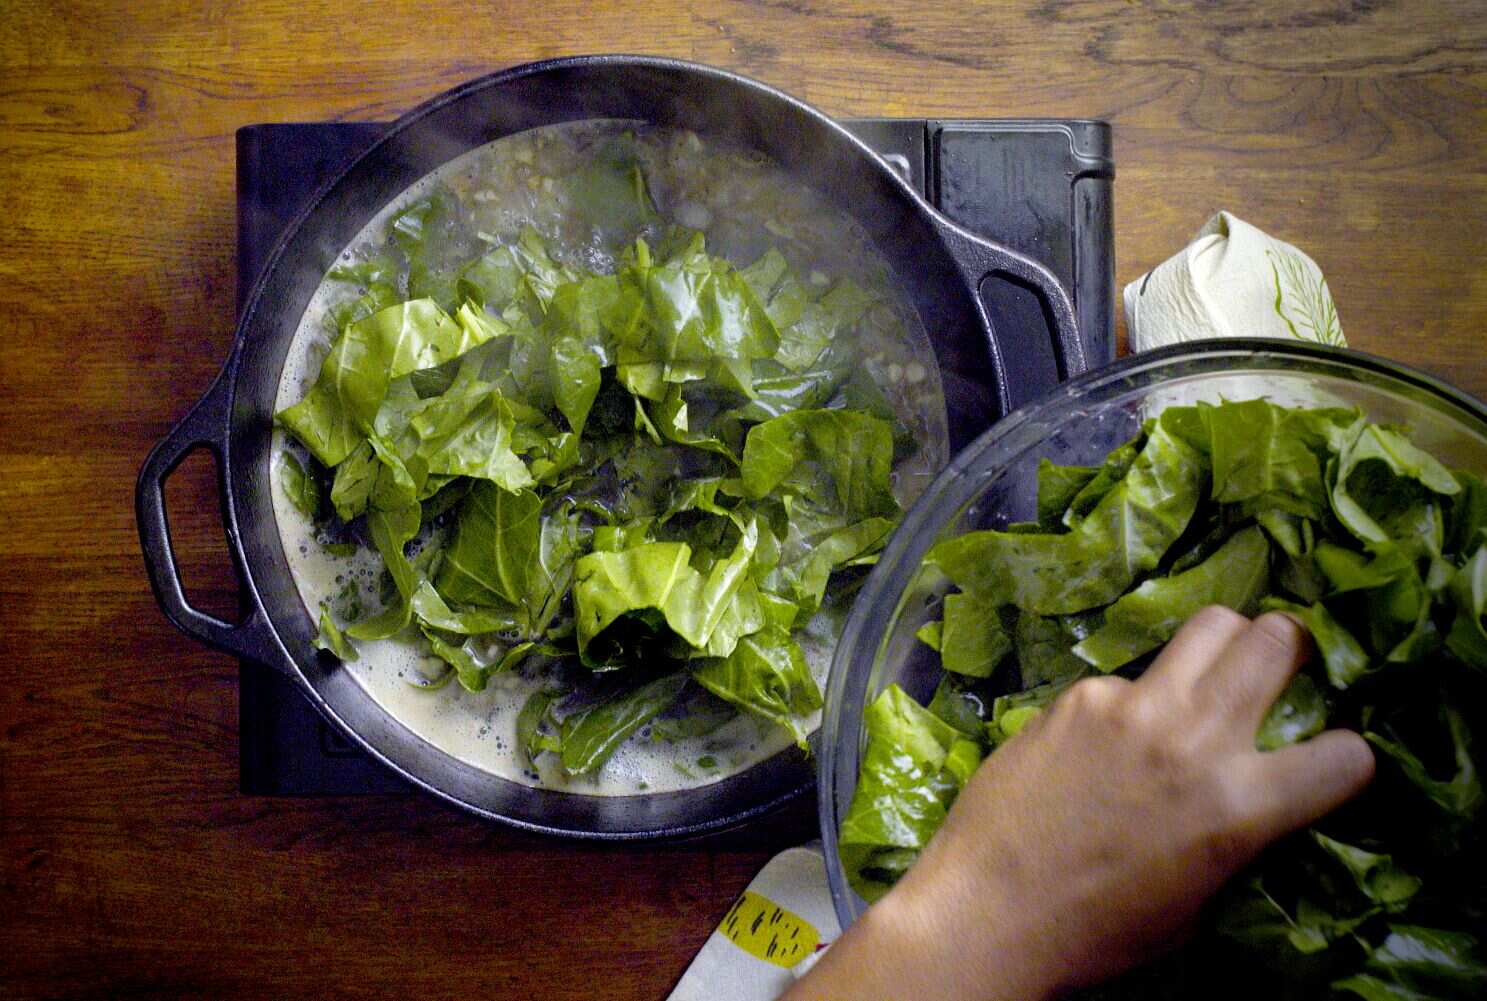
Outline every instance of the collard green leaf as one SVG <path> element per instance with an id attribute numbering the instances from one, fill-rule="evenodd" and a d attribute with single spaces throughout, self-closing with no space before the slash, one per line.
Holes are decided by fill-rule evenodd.
<path id="1" fill-rule="evenodd" d="M 451 601 L 520 609 L 528 635 L 537 636 L 552 619 L 571 582 L 576 542 L 575 525 L 567 508 L 544 513 L 540 499 L 530 491 L 511 494 L 487 482 L 478 482 L 461 505 L 453 540 L 434 581 L 439 592 Z"/>
<path id="2" fill-rule="evenodd" d="M 1083 638 L 1068 620 L 1018 611 L 1013 632 L 1015 652 L 1023 688 L 1030 689 L 1044 685 L 1066 683 L 1090 673 L 1088 664 L 1073 652 L 1073 646 Z"/>
<path id="3" fill-rule="evenodd" d="M 1374 653 L 1390 663 L 1416 663 L 1434 651 L 1442 640 L 1431 615 L 1433 600 L 1429 590 L 1414 566 L 1410 565 L 1385 586 L 1368 591 L 1364 596 L 1369 626 L 1369 643 Z"/>
<path id="4" fill-rule="evenodd" d="M 367 524 L 372 540 L 396 586 L 397 599 L 377 615 L 352 625 L 346 632 L 352 638 L 364 640 L 385 639 L 401 631 L 410 624 L 412 617 L 411 599 L 418 583 L 416 574 L 404 551 L 404 546 L 417 534 L 421 513 L 416 504 L 402 509 L 373 511 L 368 515 Z"/>
<path id="5" fill-rule="evenodd" d="M 417 533 L 420 525 L 420 506 L 413 504 L 403 508 L 371 510 L 366 518 L 369 532 L 395 586 L 394 600 L 375 616 L 352 625 L 345 633 L 352 638 L 364 640 L 386 639 L 406 629 L 416 618 L 420 625 L 463 635 L 484 633 L 510 628 L 515 624 L 511 616 L 496 611 L 480 609 L 452 610 L 423 573 L 427 565 L 417 565 L 406 556 L 404 548 Z M 424 563 L 421 553 L 419 563 Z"/>
<path id="6" fill-rule="evenodd" d="M 327 651 L 342 661 L 354 661 L 358 659 L 358 653 L 354 645 L 349 642 L 338 627 L 328 607 L 322 607 L 318 624 L 318 634 L 313 645 L 318 649 Z"/>
<path id="7" fill-rule="evenodd" d="M 724 414 L 725 418 L 753 422 L 761 422 L 782 416 L 792 411 L 822 408 L 831 401 L 852 376 L 858 359 L 852 347 L 844 339 L 832 342 L 808 368 L 795 372 L 778 365 L 775 370 L 755 375 L 753 382 L 753 395 L 747 403 Z M 755 370 L 768 368 L 769 362 L 757 362 Z"/>
<path id="8" fill-rule="evenodd" d="M 1197 405 L 1208 437 L 1213 468 L 1211 498 L 1218 503 L 1243 503 L 1253 510 L 1272 508 L 1311 518 L 1320 517 L 1328 508 L 1324 463 L 1329 454 L 1328 448 L 1359 418 L 1358 412 L 1346 410 L 1301 410 L 1277 406 L 1263 399 L 1213 405 Z"/>
<path id="9" fill-rule="evenodd" d="M 490 669 L 479 664 L 464 646 L 449 642 L 435 630 L 423 629 L 424 636 L 435 656 L 444 661 L 454 672 L 462 687 L 471 692 L 482 691 L 486 687 Z"/>
<path id="10" fill-rule="evenodd" d="M 1276 588 L 1299 599 L 1302 604 L 1311 604 L 1322 599 L 1328 592 L 1328 582 L 1318 563 L 1316 550 L 1318 546 L 1315 524 L 1312 520 L 1276 509 L 1267 509 L 1256 513 L 1256 521 L 1265 531 L 1273 543 L 1272 560 L 1272 581 Z"/>
<path id="11" fill-rule="evenodd" d="M 998 607 L 970 593 L 954 593 L 946 595 L 943 604 L 943 623 L 940 641 L 944 670 L 966 676 L 983 678 L 989 677 L 1014 646 L 1012 638 L 1002 626 Z"/>
<path id="12" fill-rule="evenodd" d="M 1369 655 L 1351 633 L 1334 618 L 1323 603 L 1304 606 L 1275 597 L 1264 599 L 1261 606 L 1264 611 L 1282 610 L 1293 616 L 1308 629 L 1323 658 L 1329 683 L 1334 689 L 1345 689 L 1376 668 L 1372 667 Z"/>
<path id="13" fill-rule="evenodd" d="M 536 567 L 541 530 L 541 499 L 531 491 L 509 492 L 490 482 L 480 482 L 469 493 L 461 506 L 454 539 L 447 551 L 436 582 L 439 591 L 451 600 L 480 604 L 522 605 L 529 595 Z"/>
<path id="14" fill-rule="evenodd" d="M 1268 711 L 1257 733 L 1255 746 L 1262 751 L 1269 751 L 1301 741 L 1322 731 L 1327 724 L 1328 708 L 1323 693 L 1308 674 L 1298 673 Z"/>
<path id="15" fill-rule="evenodd" d="M 454 609 L 447 603 L 420 569 L 410 603 L 413 614 L 419 624 L 454 634 L 466 636 L 508 631 L 518 628 L 520 623 L 516 615 L 509 610 L 477 607 Z"/>
<path id="16" fill-rule="evenodd" d="M 1310 519 L 1275 509 L 1267 509 L 1256 514 L 1256 521 L 1265 531 L 1272 541 L 1286 555 L 1299 558 L 1314 553 L 1316 546 L 1314 523 Z"/>
<path id="17" fill-rule="evenodd" d="M 761 498 L 780 490 L 824 500 L 852 522 L 875 517 L 896 517 L 899 509 L 891 491 L 892 431 L 888 424 L 871 416 L 850 411 L 802 409 L 751 427 L 746 439 L 740 473 L 744 491 L 750 498 Z"/>
<path id="18" fill-rule="evenodd" d="M 314 519 L 318 516 L 320 504 L 320 491 L 314 476 L 306 470 L 292 453 L 286 451 L 281 454 L 279 462 L 279 481 L 280 487 L 285 496 L 295 508 L 308 517 Z"/>
<path id="19" fill-rule="evenodd" d="M 348 407 L 337 393 L 335 375 L 327 378 L 327 367 L 334 356 L 334 350 L 320 370 L 321 376 L 299 402 L 277 414 L 275 418 L 326 466 L 335 466 L 348 456 L 364 438 L 364 433 L 356 424 Z"/>
<path id="20" fill-rule="evenodd" d="M 673 258 L 660 264 L 649 263 L 639 241 L 634 262 L 618 271 L 619 293 L 605 312 L 605 325 L 615 341 L 621 379 L 634 394 L 660 400 L 665 383 L 687 382 L 716 372 L 746 396 L 752 393 L 751 362 L 772 357 L 779 346 L 778 331 L 744 279 L 723 259 L 708 256 L 699 234 Z"/>
<path id="21" fill-rule="evenodd" d="M 985 711 L 984 703 L 978 696 L 963 688 L 948 675 L 942 677 L 928 706 L 928 711 L 952 727 L 965 737 L 979 741 L 984 739 L 985 733 L 983 716 Z"/>
<path id="22" fill-rule="evenodd" d="M 1101 471 L 1101 467 L 1069 466 L 1056 465 L 1045 457 L 1040 461 L 1037 471 L 1037 521 L 1046 531 L 1054 531 L 1063 524 L 1063 515 L 1069 508 L 1073 500 Z"/>
<path id="23" fill-rule="evenodd" d="M 677 632 L 685 637 L 690 633 L 703 638 L 696 645 L 704 648 L 711 657 L 728 657 L 741 635 L 763 628 L 763 613 L 758 606 L 757 592 L 750 576 L 751 563 L 758 545 L 759 533 L 757 522 L 751 519 L 743 525 L 733 551 L 727 558 L 716 560 L 708 571 L 692 607 L 696 622 Z"/>
<path id="24" fill-rule="evenodd" d="M 738 462 L 734 449 L 717 436 L 693 429 L 689 407 L 681 385 L 671 385 L 663 399 L 652 406 L 651 411 L 654 426 L 666 440 L 721 455 L 731 463 Z"/>
<path id="25" fill-rule="evenodd" d="M 719 610 L 705 646 L 701 651 L 693 651 L 692 656 L 729 657 L 741 639 L 764 629 L 768 622 L 760 591 L 752 578 L 747 576 L 737 583 L 731 596 L 725 597 L 716 606 Z"/>
<path id="26" fill-rule="evenodd" d="M 998 603 L 1012 603 L 1043 615 L 1077 612 L 1114 601 L 1129 588 L 1139 573 L 1151 570 L 1188 525 L 1200 498 L 1205 468 L 1201 454 L 1158 424 L 1123 478 L 1103 496 L 1091 512 L 1066 534 L 1028 534 L 991 531 L 972 532 L 937 544 L 927 558 L 964 590 L 977 592 Z"/>
<path id="27" fill-rule="evenodd" d="M 1367 899 L 1391 912 L 1401 911 L 1421 887 L 1421 881 L 1398 867 L 1390 855 L 1375 853 L 1335 840 L 1313 830 L 1311 836 L 1315 843 L 1349 872 L 1358 889 Z"/>
<path id="28" fill-rule="evenodd" d="M 802 371 L 810 367 L 835 340 L 855 327 L 875 301 L 874 297 L 850 280 L 842 280 L 816 302 L 810 300 L 799 283 L 788 276 L 776 290 L 767 310 L 780 331 L 779 347 L 773 358 L 791 371 Z M 784 320 L 791 320 L 788 326 L 778 326 Z"/>
<path id="29" fill-rule="evenodd" d="M 1070 677 L 1060 681 L 1042 684 L 1014 693 L 997 697 L 992 704 L 991 718 L 986 727 L 987 736 L 993 744 L 999 744 L 1013 737 L 1025 726 L 1038 716 L 1077 679 Z"/>
<path id="30" fill-rule="evenodd" d="M 739 269 L 739 275 L 746 282 L 757 299 L 763 303 L 769 303 L 781 283 L 790 273 L 789 262 L 777 248 L 772 247 L 751 264 Z M 789 317 L 786 322 L 793 322 L 794 317 Z"/>
<path id="31" fill-rule="evenodd" d="M 1221 897 L 1214 926 L 1218 933 L 1230 939 L 1260 948 L 1282 943 L 1295 954 L 1310 955 L 1323 952 L 1336 940 L 1352 933 L 1365 921 L 1367 916 L 1346 917 L 1335 914 L 1304 896 L 1297 900 L 1293 915 L 1265 887 L 1262 879 L 1256 876 L 1240 887 L 1232 888 Z"/>
<path id="32" fill-rule="evenodd" d="M 458 273 L 456 281 L 457 292 L 463 299 L 489 309 L 499 310 L 512 303 L 517 297 L 523 272 L 510 248 L 499 247 L 465 265 Z"/>
<path id="33" fill-rule="evenodd" d="M 346 521 L 352 520 L 366 510 L 380 467 L 370 442 L 363 438 L 336 468 L 332 486 L 331 497 L 332 503 L 339 517 Z"/>
<path id="34" fill-rule="evenodd" d="M 1146 438 L 1145 430 L 1111 451 L 1094 474 L 1070 499 L 1062 517 L 1063 524 L 1067 527 L 1073 527 L 1098 505 L 1101 500 L 1124 479 L 1137 457 Z"/>
<path id="35" fill-rule="evenodd" d="M 1411 562 L 1398 548 L 1388 547 L 1375 554 L 1364 554 L 1324 540 L 1316 547 L 1315 556 L 1317 564 L 1329 582 L 1332 595 L 1358 591 L 1366 591 L 1387 586 L 1401 575 L 1412 570 Z"/>
<path id="36" fill-rule="evenodd" d="M 1074 653 L 1102 671 L 1109 672 L 1164 644 L 1188 618 L 1207 605 L 1220 604 L 1250 616 L 1269 587 L 1269 545 L 1261 529 L 1253 526 L 1237 533 L 1208 559 L 1193 568 L 1168 577 L 1148 580 L 1116 601 L 1106 612 L 1104 625 L 1073 648 Z"/>
<path id="37" fill-rule="evenodd" d="M 1331 492 L 1332 508 L 1340 522 L 1362 541 L 1372 546 L 1387 544 L 1397 535 L 1391 530 L 1403 514 L 1407 515 L 1413 508 L 1461 493 L 1462 487 L 1448 469 L 1433 457 L 1413 444 L 1400 432 L 1378 425 L 1361 425 L 1341 452 Z"/>
<path id="38" fill-rule="evenodd" d="M 927 711 L 896 685 L 890 685 L 864 711 L 867 744 L 856 793 L 839 835 L 844 866 L 853 889 L 871 902 L 886 892 L 890 885 L 875 872 L 875 856 L 892 849 L 919 851 L 942 823 L 956 789 L 936 785 L 952 746 L 961 739 L 956 730 Z"/>
<path id="39" fill-rule="evenodd" d="M 336 466 L 355 448 L 374 420 L 392 380 L 417 370 L 434 368 L 478 345 L 483 332 L 456 324 L 432 299 L 415 299 L 387 307 L 348 326 L 335 341 L 308 393 L 300 402 L 278 413 L 275 418 L 328 467 Z"/>
<path id="40" fill-rule="evenodd" d="M 798 606 L 798 622 L 803 622 L 819 608 L 826 591 L 831 574 L 839 567 L 881 549 L 896 522 L 892 518 L 872 517 L 841 528 L 811 542 L 808 553 L 799 561 L 781 568 L 781 575 L 791 596 Z"/>
<path id="41" fill-rule="evenodd" d="M 1487 629 L 1484 625 L 1484 618 L 1487 614 L 1487 544 L 1483 544 L 1453 576 L 1450 586 L 1450 594 L 1455 607 L 1454 619 L 1446 640 L 1447 649 L 1463 662 L 1480 670 L 1487 670 Z"/>
<path id="42" fill-rule="evenodd" d="M 375 433 L 369 434 L 367 440 L 377 461 L 376 477 L 373 482 L 368 504 L 374 509 L 386 511 L 396 510 L 415 505 L 420 500 L 422 484 L 409 467 L 394 445 Z"/>
<path id="43" fill-rule="evenodd" d="M 550 727 L 551 709 L 554 703 L 561 695 L 560 690 L 544 688 L 532 693 L 523 703 L 516 722 L 516 742 L 530 761 L 535 761 L 537 755 L 544 751 L 561 751 L 561 742 L 557 733 L 543 727 Z"/>
<path id="44" fill-rule="evenodd" d="M 580 281 L 561 285 L 554 290 L 545 319 L 544 335 L 550 346 L 548 372 L 553 400 L 575 434 L 582 434 L 588 415 L 601 386 L 601 369 L 613 363 L 613 351 L 601 318 L 619 294 L 619 284 L 613 276 L 593 276 Z"/>
<path id="45" fill-rule="evenodd" d="M 1398 983 L 1407 984 L 1422 990 L 1436 990 L 1460 998 L 1477 998 L 1487 991 L 1487 964 L 1482 957 L 1479 940 L 1467 933 L 1415 925 L 1390 923 L 1386 940 L 1370 951 L 1366 964 L 1367 969 Z"/>
<path id="46" fill-rule="evenodd" d="M 458 506 L 470 492 L 473 482 L 467 479 L 438 477 L 426 481 L 421 503 L 423 523 L 431 524 L 447 512 Z"/>
<path id="47" fill-rule="evenodd" d="M 598 526 L 593 529 L 590 540 L 590 552 L 619 552 L 637 547 L 655 540 L 652 535 L 656 520 L 651 518 L 640 518 L 619 524 Z"/>
<path id="48" fill-rule="evenodd" d="M 455 245 L 464 243 L 455 224 L 459 214 L 458 202 L 447 188 L 439 187 L 428 195 L 412 202 L 395 215 L 390 222 L 389 233 L 392 243 L 402 251 L 408 267 L 408 294 L 410 298 L 428 297 L 451 309 L 456 295 L 454 270 L 448 258 Z"/>
<path id="49" fill-rule="evenodd" d="M 655 679 L 605 702 L 565 717 L 562 722 L 560 756 L 564 770 L 571 775 L 586 774 L 598 769 L 629 736 L 672 704 L 680 694 L 687 681 L 686 672 L 678 671 Z"/>
<path id="50" fill-rule="evenodd" d="M 391 298 L 387 304 L 399 298 L 398 287 L 402 281 L 397 264 L 390 255 L 385 253 L 354 262 L 338 264 L 327 271 L 325 277 L 327 281 L 341 282 L 354 286 L 364 293 L 376 289 L 386 289 Z M 334 329 L 337 333 L 343 324 L 337 324 Z"/>
<path id="51" fill-rule="evenodd" d="M 686 543 L 665 542 L 649 543 L 618 552 L 594 552 L 577 560 L 573 597 L 578 621 L 578 647 L 585 654 L 594 640 L 620 616 L 643 611 L 660 612 L 670 630 L 697 650 L 708 649 L 709 639 L 747 578 L 749 561 L 758 540 L 757 529 L 751 525 L 741 536 L 730 558 L 718 561 L 705 577 L 690 565 L 692 550 Z"/>
<path id="52" fill-rule="evenodd" d="M 710 735 L 738 717 L 739 713 L 735 706 L 715 696 L 698 685 L 689 687 L 676 704 L 652 722 L 651 739 L 657 741 L 675 741 Z"/>
<path id="53" fill-rule="evenodd" d="M 701 660 L 693 669 L 692 678 L 715 695 L 744 710 L 789 730 L 804 750 L 806 734 L 802 719 L 821 707 L 821 696 L 802 651 L 786 630 L 767 629 L 741 637 L 726 658 Z"/>
<path id="54" fill-rule="evenodd" d="M 883 390 L 878 366 L 865 360 L 862 364 L 855 366 L 840 392 L 840 404 L 842 408 L 862 412 L 889 423 L 892 429 L 895 461 L 900 461 L 919 452 L 920 445 L 913 430 L 900 419 L 894 405 Z"/>
<path id="55" fill-rule="evenodd" d="M 1472 736 L 1460 711 L 1449 705 L 1443 705 L 1441 713 L 1452 743 L 1455 771 L 1451 778 L 1442 780 L 1432 776 L 1423 761 L 1412 751 L 1400 742 L 1373 731 L 1365 731 L 1364 737 L 1389 757 L 1407 780 L 1446 813 L 1454 817 L 1471 820 L 1480 812 L 1484 799 L 1483 785 L 1472 755 Z"/>
<path id="56" fill-rule="evenodd" d="M 727 498 L 719 496 L 719 492 L 724 483 L 723 477 L 703 477 L 674 483 L 670 501 L 658 521 L 663 524 L 679 514 L 690 511 L 698 511 L 726 518 L 731 516 L 731 509 L 723 505 Z"/>
<path id="57" fill-rule="evenodd" d="M 532 227 L 523 227 L 515 243 L 498 247 L 458 270 L 456 286 L 459 296 L 499 312 L 508 323 L 514 318 L 506 309 L 514 304 L 534 323 L 541 321 L 558 286 L 579 277 L 552 260 L 540 235 Z"/>
<path id="58" fill-rule="evenodd" d="M 533 486 L 535 481 L 526 466 L 512 448 L 516 420 L 511 403 L 490 384 L 474 382 L 453 388 L 410 420 L 419 440 L 417 453 L 429 473 L 489 480 L 506 490 L 516 492 Z"/>
<path id="59" fill-rule="evenodd" d="M 1385 980 L 1370 974 L 1361 973 L 1334 982 L 1331 986 L 1334 991 L 1351 993 L 1367 1001 L 1443 1001 L 1440 995 L 1417 991 L 1398 983 Z"/>
<path id="60" fill-rule="evenodd" d="M 1461 487 L 1461 492 L 1452 499 L 1444 544 L 1445 551 L 1454 554 L 1464 554 L 1487 542 L 1487 482 L 1479 475 L 1463 470 L 1455 470 L 1454 476 Z"/>

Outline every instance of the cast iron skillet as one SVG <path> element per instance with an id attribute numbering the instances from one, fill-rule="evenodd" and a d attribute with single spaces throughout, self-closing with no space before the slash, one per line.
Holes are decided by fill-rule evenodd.
<path id="1" fill-rule="evenodd" d="M 276 527 L 269 485 L 271 418 L 282 365 L 304 309 L 328 266 L 378 209 L 431 170 L 473 147 L 534 127 L 587 118 L 635 119 L 688 129 L 762 151 L 865 225 L 931 335 L 945 388 L 952 449 L 957 450 L 1016 403 L 1050 388 L 1051 372 L 1065 378 L 1086 368 L 1069 297 L 1045 268 L 1007 249 L 975 237 L 938 215 L 885 163 L 829 117 L 778 91 L 725 71 L 667 59 L 592 55 L 535 63 L 491 75 L 455 88 L 406 114 L 311 202 L 276 247 L 247 300 L 230 356 L 210 390 L 146 458 L 137 484 L 136 509 L 143 550 L 154 593 L 168 618 L 185 633 L 223 651 L 286 673 L 321 712 L 376 758 L 416 785 L 482 816 L 541 832 L 606 839 L 686 836 L 726 828 L 759 816 L 810 787 L 812 769 L 793 749 L 702 790 L 609 798 L 536 790 L 493 777 L 432 747 L 392 718 L 346 673 L 316 655 L 311 643 L 316 631 L 291 579 Z M 163 483 L 188 453 L 206 447 L 216 460 L 227 540 L 250 611 L 235 625 L 195 609 L 186 601 L 172 551 L 163 498 Z M 1043 305 L 1047 330 L 993 330 L 977 288 L 990 275 L 1034 291 Z"/>

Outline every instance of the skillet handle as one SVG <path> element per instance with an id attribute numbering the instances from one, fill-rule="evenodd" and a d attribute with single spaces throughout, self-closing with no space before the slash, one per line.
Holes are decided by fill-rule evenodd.
<path id="1" fill-rule="evenodd" d="M 277 642 L 263 610 L 247 581 L 241 544 L 227 506 L 228 488 L 225 455 L 230 415 L 233 364 L 229 363 L 189 413 L 153 448 L 143 464 L 136 485 L 136 517 L 145 564 L 157 602 L 168 619 L 183 632 L 215 649 L 289 672 L 277 650 Z M 192 606 L 186 598 L 173 548 L 165 506 L 164 483 L 188 455 L 199 448 L 206 448 L 213 456 L 229 549 L 242 589 L 252 606 L 240 623 L 229 623 Z"/>
<path id="2" fill-rule="evenodd" d="M 1084 372 L 1088 366 L 1071 297 L 1054 274 L 1041 264 L 1013 250 L 970 233 L 948 222 L 941 225 L 941 237 L 975 296 L 978 314 L 998 363 L 997 384 L 1007 413 L 1055 388 L 1059 382 Z M 989 281 L 996 281 L 1002 288 L 996 296 L 983 297 L 980 290 Z M 994 303 L 988 311 L 988 297 Z"/>

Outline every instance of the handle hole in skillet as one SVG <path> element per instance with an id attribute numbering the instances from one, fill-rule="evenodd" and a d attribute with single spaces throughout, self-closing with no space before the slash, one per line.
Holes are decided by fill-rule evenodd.
<path id="1" fill-rule="evenodd" d="M 215 458 L 207 448 L 199 447 L 190 452 L 167 479 L 164 486 L 164 505 L 179 575 L 189 603 L 198 609 L 228 622 L 236 623 L 242 618 L 237 575 L 226 545 Z"/>
<path id="2" fill-rule="evenodd" d="M 993 333 L 999 344 L 1010 397 L 1004 404 L 1009 412 L 1037 398 L 1057 385 L 1059 381 L 1052 320 L 1040 295 L 1030 286 L 1007 274 L 995 271 L 984 279 L 979 289 Z"/>

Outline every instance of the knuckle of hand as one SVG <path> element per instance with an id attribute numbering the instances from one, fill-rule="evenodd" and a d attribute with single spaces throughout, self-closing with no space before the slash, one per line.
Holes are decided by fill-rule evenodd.
<path id="1" fill-rule="evenodd" d="M 1068 712 L 1078 715 L 1096 714 L 1105 715 L 1112 709 L 1126 683 L 1117 678 L 1105 676 L 1083 678 L 1076 682 L 1064 693 L 1062 700 Z"/>
<path id="2" fill-rule="evenodd" d="M 1238 612 L 1226 606 L 1214 604 L 1206 606 L 1193 615 L 1189 621 L 1189 625 L 1196 629 L 1211 632 L 1228 632 L 1237 628 L 1247 626 L 1251 621 Z"/>
<path id="3" fill-rule="evenodd" d="M 1289 616 L 1279 612 L 1271 612 L 1261 616 L 1249 625 L 1249 631 L 1256 642 L 1278 659 L 1292 659 L 1300 652 L 1306 641 L 1306 634 L 1300 625 Z"/>

